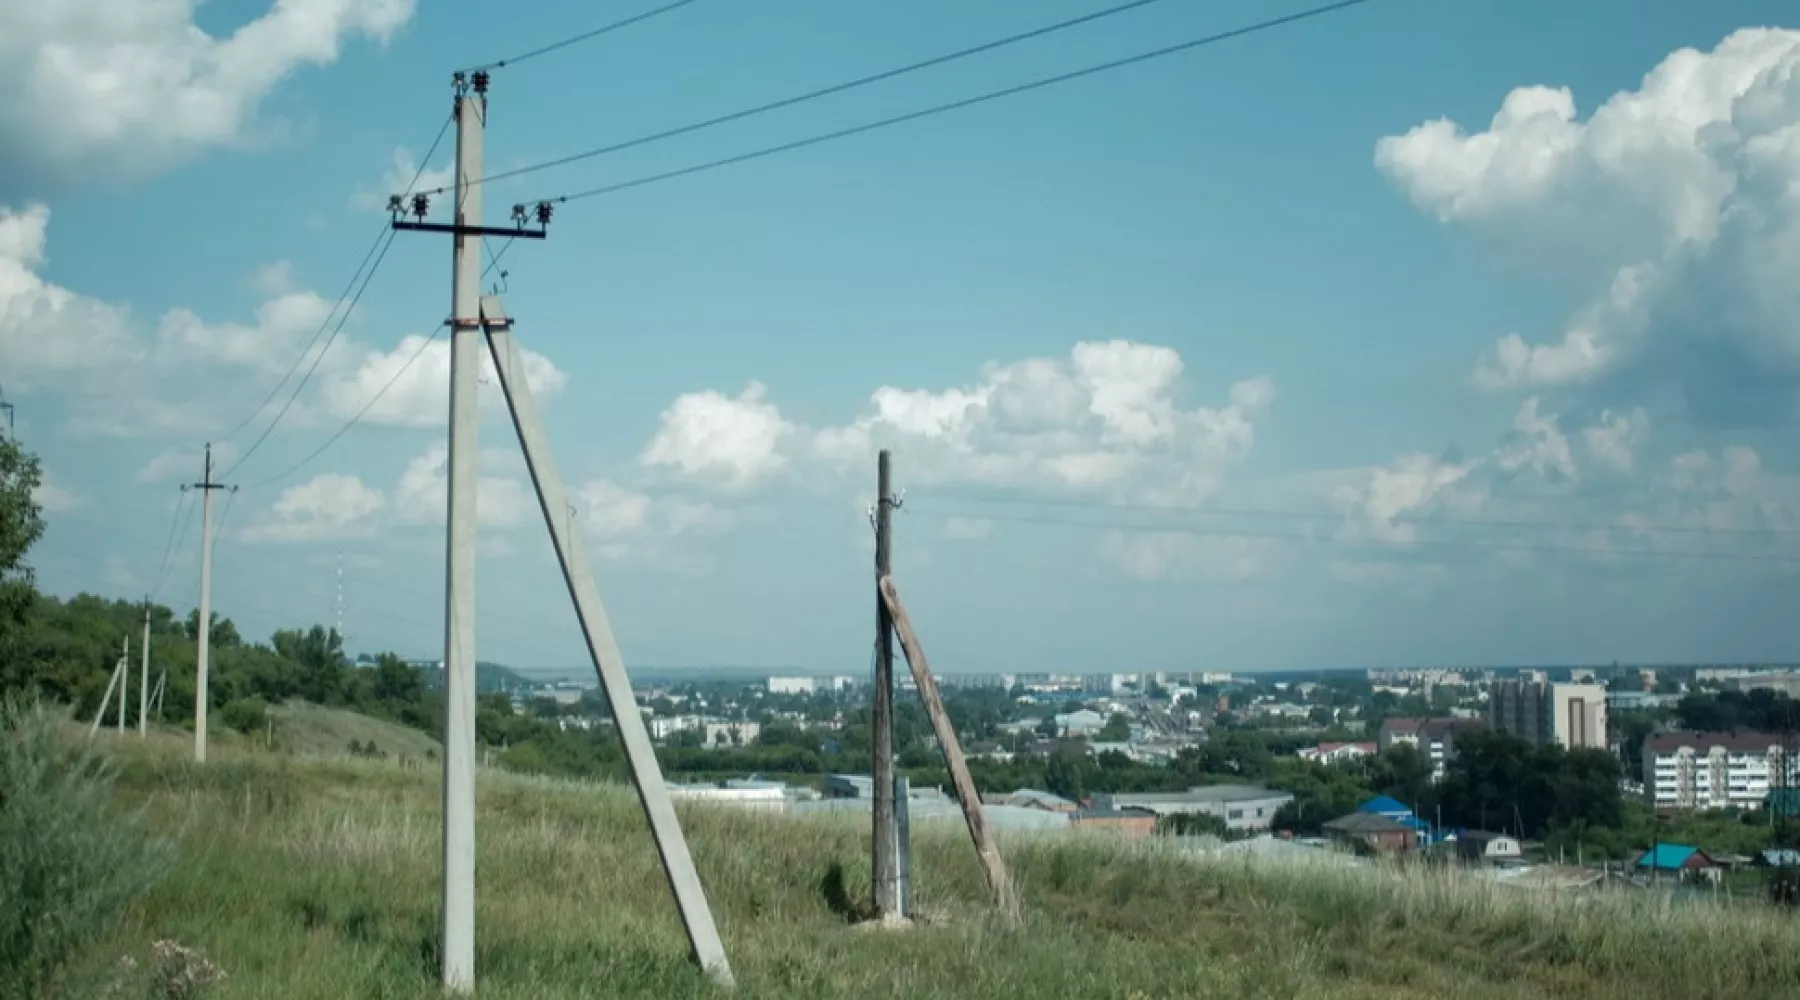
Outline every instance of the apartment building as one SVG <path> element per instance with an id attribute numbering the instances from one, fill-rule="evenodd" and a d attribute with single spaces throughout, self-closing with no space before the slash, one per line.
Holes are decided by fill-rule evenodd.
<path id="1" fill-rule="evenodd" d="M 1608 699 L 1604 687 L 1594 684 L 1550 683 L 1534 679 L 1509 679 L 1494 682 L 1489 689 L 1487 716 L 1489 724 L 1500 730 L 1516 735 L 1535 745 L 1559 744 L 1568 748 L 1606 748 L 1608 744 Z"/>
<path id="2" fill-rule="evenodd" d="M 1800 786 L 1800 762 L 1778 735 L 1746 731 L 1717 732 L 1667 731 L 1647 735 L 1642 750 L 1646 802 L 1658 810 L 1705 810 L 1732 806 L 1752 809 L 1762 807 L 1772 789 Z"/>
<path id="3" fill-rule="evenodd" d="M 1385 753 L 1394 746 L 1403 744 L 1417 746 L 1432 763 L 1432 781 L 1442 780 L 1446 772 L 1448 762 L 1454 755 L 1454 740 L 1458 732 L 1481 724 L 1480 719 L 1446 718 L 1388 718 L 1383 721 L 1377 733 L 1377 746 L 1380 752 Z"/>

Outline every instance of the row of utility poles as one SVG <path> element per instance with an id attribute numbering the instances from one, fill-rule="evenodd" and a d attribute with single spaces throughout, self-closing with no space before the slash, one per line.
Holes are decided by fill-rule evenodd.
<path id="1" fill-rule="evenodd" d="M 484 338 L 593 664 L 599 676 L 696 963 L 722 986 L 733 983 L 730 968 L 593 577 L 529 386 L 510 318 L 497 294 L 481 295 L 479 246 L 483 237 L 544 239 L 552 211 L 548 203 L 513 207 L 511 227 L 483 227 L 483 147 L 490 76 L 480 71 L 453 77 L 453 112 L 457 135 L 454 212 L 449 223 L 426 222 L 431 207 L 425 195 L 391 198 L 392 229 L 449 234 L 453 244 L 445 608 L 445 695 L 440 976 L 447 991 L 468 994 L 475 986 L 475 656 L 476 469 L 479 423 L 477 384 Z M 883 450 L 878 459 L 878 501 L 875 506 L 877 619 L 874 710 L 873 839 L 874 909 L 879 920 L 904 920 L 908 906 L 904 852 L 904 781 L 895 785 L 893 739 L 893 640 L 897 637 L 942 749 L 993 899 L 999 905 L 1010 899 L 1006 873 L 924 652 L 890 573 L 892 513 L 901 503 L 891 488 L 891 455 Z M 216 481 L 208 443 L 201 481 L 182 487 L 202 492 L 201 580 L 196 641 L 195 761 L 206 762 L 213 539 L 213 493 L 234 488 Z M 144 663 L 140 679 L 140 731 L 144 731 L 150 698 L 161 699 L 167 672 L 153 695 L 147 694 L 149 610 L 146 602 Z M 101 707 L 102 716 L 117 686 L 123 727 L 128 652 L 121 656 Z"/>
<path id="2" fill-rule="evenodd" d="M 147 737 L 148 719 L 153 710 L 160 714 L 167 681 L 167 669 L 162 670 L 153 691 L 149 682 L 151 619 L 150 601 L 145 597 L 139 681 L 138 730 L 140 738 Z M 120 734 L 126 730 L 126 708 L 129 696 L 130 680 L 129 674 L 130 640 L 127 636 L 90 730 L 90 737 L 96 733 L 111 701 L 114 691 L 118 691 L 117 723 Z"/>

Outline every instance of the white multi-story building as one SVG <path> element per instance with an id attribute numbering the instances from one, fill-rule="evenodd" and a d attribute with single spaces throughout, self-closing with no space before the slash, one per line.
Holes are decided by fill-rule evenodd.
<path id="1" fill-rule="evenodd" d="M 1647 735 L 1643 747 L 1643 776 L 1646 800 L 1653 808 L 1667 810 L 1715 809 L 1728 807 L 1761 808 L 1773 787 L 1800 787 L 1800 762 L 1779 736 L 1749 731 L 1717 732 L 1668 731 Z"/>
<path id="2" fill-rule="evenodd" d="M 1600 685 L 1584 684 L 1546 683 L 1540 680 L 1498 680 L 1489 687 L 1488 722 L 1496 728 L 1520 737 L 1535 745 L 1560 744 L 1567 748 L 1605 748 L 1608 744 L 1608 694 Z"/>
<path id="3" fill-rule="evenodd" d="M 811 694 L 817 687 L 819 678 L 796 676 L 770 676 L 767 682 L 767 689 L 770 694 Z"/>

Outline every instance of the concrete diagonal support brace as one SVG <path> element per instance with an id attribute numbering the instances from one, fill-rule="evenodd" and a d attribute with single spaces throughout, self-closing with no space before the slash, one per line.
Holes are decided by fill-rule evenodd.
<path id="1" fill-rule="evenodd" d="M 637 710 L 628 675 L 571 515 L 562 483 L 525 376 L 525 368 L 499 296 L 484 296 L 481 301 L 482 322 L 498 375 L 587 646 L 605 693 L 631 768 L 633 779 L 680 913 L 695 961 L 720 985 L 730 987 L 734 981 L 704 890 L 697 874 L 641 714 Z"/>

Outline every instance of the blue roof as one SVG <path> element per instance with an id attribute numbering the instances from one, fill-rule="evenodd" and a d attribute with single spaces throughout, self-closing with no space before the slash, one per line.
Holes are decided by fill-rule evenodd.
<path id="1" fill-rule="evenodd" d="M 1412 815 L 1412 810 L 1392 797 L 1385 795 L 1381 795 L 1370 800 L 1359 807 L 1358 811 L 1367 813 Z"/>
<path id="2" fill-rule="evenodd" d="M 1678 870 L 1690 860 L 1697 851 L 1696 846 L 1662 843 L 1656 845 L 1653 852 L 1647 851 L 1638 859 L 1636 867 L 1643 868 L 1653 867 L 1658 870 Z"/>

